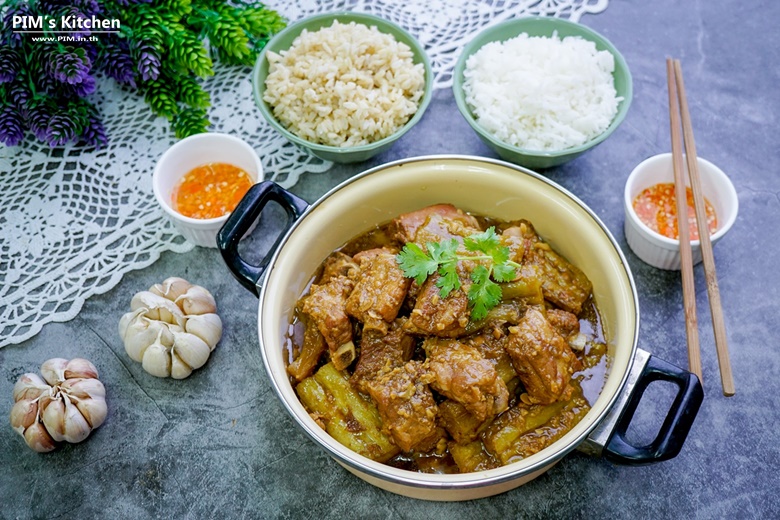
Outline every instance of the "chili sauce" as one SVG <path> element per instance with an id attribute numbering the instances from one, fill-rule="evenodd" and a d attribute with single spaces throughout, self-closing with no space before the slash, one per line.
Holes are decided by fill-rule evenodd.
<path id="1" fill-rule="evenodd" d="M 659 183 L 643 190 L 633 201 L 633 207 L 640 220 L 655 232 L 672 239 L 679 239 L 679 234 L 675 188 L 674 183 Z M 686 187 L 687 211 L 686 217 L 690 240 L 699 240 L 699 235 L 692 191 L 689 187 Z M 716 213 L 711 203 L 705 198 L 705 211 L 707 218 L 707 224 L 710 234 L 714 233 L 718 226 Z"/>
<path id="2" fill-rule="evenodd" d="M 174 209 L 181 214 L 188 217 L 198 219 L 206 219 L 217 218 L 233 211 L 241 199 L 253 184 L 252 178 L 243 169 L 227 163 L 207 163 L 193 169 L 183 176 L 174 189 L 172 195 L 172 201 Z"/>

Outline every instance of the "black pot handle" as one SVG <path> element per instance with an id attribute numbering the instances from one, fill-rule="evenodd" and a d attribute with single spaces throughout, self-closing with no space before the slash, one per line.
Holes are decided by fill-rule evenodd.
<path id="1" fill-rule="evenodd" d="M 640 465 L 663 461 L 675 457 L 680 451 L 693 423 L 704 397 L 702 385 L 696 375 L 651 355 L 639 376 L 627 403 L 620 416 L 613 432 L 603 451 L 603 457 L 614 463 L 630 465 Z M 678 388 L 678 392 L 655 440 L 646 446 L 635 446 L 626 441 L 626 433 L 643 394 L 650 383 L 658 380 L 673 382 Z"/>
<path id="2" fill-rule="evenodd" d="M 217 238 L 217 245 L 225 262 L 232 273 L 241 284 L 258 297 L 258 287 L 266 268 L 285 233 L 300 216 L 305 212 L 309 205 L 306 201 L 294 195 L 272 181 L 263 181 L 252 186 L 242 199 L 218 233 Z M 283 207 L 287 215 L 287 222 L 271 249 L 257 266 L 249 264 L 241 258 L 238 252 L 238 245 L 240 240 L 247 232 L 258 218 L 269 201 L 275 201 Z"/>

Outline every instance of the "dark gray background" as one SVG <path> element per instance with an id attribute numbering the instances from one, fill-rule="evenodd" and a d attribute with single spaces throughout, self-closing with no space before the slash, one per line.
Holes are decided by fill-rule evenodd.
<path id="1" fill-rule="evenodd" d="M 115 289 L 90 299 L 75 320 L 45 326 L 39 336 L 0 351 L 0 429 L 0 518 L 120 517 L 339 518 L 775 518 L 780 517 L 777 378 L 780 373 L 777 257 L 780 250 L 778 165 L 780 158 L 777 135 L 780 101 L 778 69 L 780 3 L 773 1 L 612 0 L 606 12 L 580 20 L 609 38 L 623 54 L 633 74 L 634 100 L 625 122 L 606 142 L 566 166 L 542 172 L 583 199 L 605 221 L 625 252 L 637 283 L 641 312 L 640 347 L 683 367 L 687 364 L 679 273 L 656 270 L 640 262 L 627 247 L 623 232 L 623 186 L 632 168 L 646 157 L 669 150 L 665 57 L 672 56 L 682 60 L 699 155 L 717 164 L 731 177 L 739 193 L 740 213 L 735 226 L 715 249 L 737 392 L 731 399 L 721 394 L 702 266 L 695 270 L 706 399 L 681 454 L 673 460 L 647 467 L 621 467 L 574 452 L 537 480 L 497 497 L 462 503 L 434 503 L 409 499 L 377 489 L 346 472 L 297 430 L 271 390 L 261 362 L 256 332 L 257 300 L 230 276 L 216 250 L 198 248 L 187 254 L 168 253 L 149 268 L 128 274 Z M 127 357 L 115 328 L 134 293 L 175 274 L 212 290 L 225 324 L 224 337 L 206 366 L 184 381 L 155 379 Z M 7 424 L 13 383 L 24 372 L 37 370 L 42 361 L 53 356 L 90 358 L 98 367 L 108 390 L 109 419 L 86 441 L 43 456 L 31 452 Z M 426 154 L 455 153 L 496 156 L 477 139 L 457 111 L 450 90 L 437 91 L 424 119 L 389 151 L 367 163 L 305 176 L 292 191 L 311 202 L 355 172 L 395 159 Z M 649 441 L 672 392 L 661 384 L 651 386 L 632 436 Z M 269 246 L 282 215 L 272 211 L 242 248 L 258 256 Z"/>

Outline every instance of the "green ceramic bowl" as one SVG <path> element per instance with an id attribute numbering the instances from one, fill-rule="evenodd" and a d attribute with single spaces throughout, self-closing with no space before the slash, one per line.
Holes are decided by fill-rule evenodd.
<path id="1" fill-rule="evenodd" d="M 339 163 L 350 163 L 364 161 L 386 150 L 396 141 L 413 127 L 421 118 L 431 100 L 433 78 L 429 59 L 424 49 L 417 40 L 402 28 L 391 22 L 373 15 L 353 12 L 333 12 L 313 16 L 292 24 L 272 38 L 264 48 L 255 65 L 252 76 L 254 98 L 263 116 L 270 125 L 298 147 L 319 158 Z M 263 99 L 265 88 L 265 80 L 269 71 L 269 65 L 265 55 L 269 50 L 278 53 L 289 48 L 294 40 L 305 29 L 312 32 L 331 25 L 335 19 L 344 24 L 354 22 L 376 27 L 380 32 L 393 35 L 397 41 L 407 44 L 413 52 L 413 62 L 423 64 L 425 71 L 425 90 L 416 113 L 406 124 L 393 134 L 370 144 L 351 147 L 337 147 L 313 143 L 301 138 L 289 131 L 274 117 L 272 109 Z"/>
<path id="2" fill-rule="evenodd" d="M 459 111 L 481 139 L 503 159 L 531 168 L 549 168 L 570 161 L 606 139 L 623 122 L 632 100 L 632 78 L 624 58 L 608 40 L 594 31 L 580 24 L 557 18 L 539 17 L 527 17 L 507 21 L 487 29 L 478 34 L 464 49 L 456 63 L 453 74 L 453 91 Z M 617 95 L 623 98 L 618 107 L 618 111 L 610 125 L 602 134 L 579 146 L 557 151 L 542 151 L 525 149 L 510 145 L 497 139 L 478 124 L 475 117 L 465 100 L 465 94 L 463 90 L 464 72 L 467 59 L 484 45 L 494 41 L 505 41 L 526 32 L 530 36 L 552 36 L 556 30 L 559 37 L 578 36 L 595 43 L 597 50 L 606 50 L 614 56 L 615 68 L 613 75 Z"/>

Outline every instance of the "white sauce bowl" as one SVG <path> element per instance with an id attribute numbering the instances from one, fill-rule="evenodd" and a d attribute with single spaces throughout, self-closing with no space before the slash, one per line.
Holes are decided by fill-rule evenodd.
<path id="1" fill-rule="evenodd" d="M 216 235 L 229 216 L 229 213 L 217 218 L 205 219 L 198 219 L 185 216 L 174 210 L 172 198 L 173 190 L 182 177 L 196 167 L 210 163 L 228 163 L 247 171 L 254 185 L 263 178 L 262 164 L 254 149 L 246 142 L 232 135 L 217 133 L 202 133 L 185 138 L 170 147 L 160 158 L 153 172 L 153 191 L 156 199 L 175 228 L 187 240 L 195 245 L 216 248 Z"/>
<path id="2" fill-rule="evenodd" d="M 669 270 L 677 270 L 681 269 L 680 244 L 678 240 L 669 238 L 654 231 L 640 220 L 633 207 L 633 201 L 643 190 L 659 183 L 674 183 L 674 176 L 671 152 L 650 157 L 636 166 L 629 176 L 624 190 L 625 223 L 624 228 L 627 241 L 631 249 L 641 260 L 654 267 Z M 736 220 L 739 205 L 736 190 L 726 174 L 712 163 L 699 157 L 698 165 L 703 195 L 712 205 L 716 213 L 718 225 L 715 233 L 709 236 L 713 245 L 727 233 Z M 702 261 L 700 240 L 693 240 L 691 244 L 694 265 Z M 687 164 L 684 160 L 684 178 L 688 178 Z"/>

